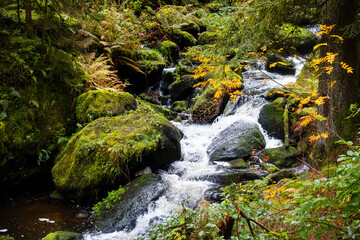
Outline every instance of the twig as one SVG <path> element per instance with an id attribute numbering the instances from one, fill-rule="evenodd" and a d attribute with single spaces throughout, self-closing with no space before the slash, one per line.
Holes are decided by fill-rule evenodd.
<path id="1" fill-rule="evenodd" d="M 283 209 L 279 211 L 272 213 L 271 213 L 264 217 L 265 218 L 266 218 L 272 215 L 280 213 L 284 211 L 293 210 L 292 208 L 285 208 L 287 209 Z"/>
<path id="2" fill-rule="evenodd" d="M 299 161 L 307 166 L 315 172 L 319 174 L 322 178 L 326 178 L 323 174 L 314 168 L 310 165 L 304 161 L 297 157 L 296 157 L 298 161 Z"/>
<path id="3" fill-rule="evenodd" d="M 255 237 L 255 235 L 251 226 L 251 221 L 253 222 L 268 232 L 272 232 L 271 231 L 261 224 L 255 220 L 247 216 L 244 212 L 240 210 L 235 201 L 233 201 L 233 203 L 234 205 L 237 210 L 238 214 L 242 216 L 246 220 L 250 230 L 253 237 L 254 239 Z"/>

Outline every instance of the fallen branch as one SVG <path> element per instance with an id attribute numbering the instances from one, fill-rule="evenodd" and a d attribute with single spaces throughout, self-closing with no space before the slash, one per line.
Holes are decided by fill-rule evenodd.
<path id="1" fill-rule="evenodd" d="M 312 170 L 317 173 L 323 178 L 325 178 L 325 176 L 320 172 L 314 168 L 304 161 L 297 157 L 296 157 L 298 161 L 299 161 L 307 166 Z"/>
<path id="2" fill-rule="evenodd" d="M 287 209 L 283 209 L 279 211 L 272 213 L 271 213 L 264 217 L 265 218 L 270 217 L 268 216 L 274 215 L 280 213 L 284 211 L 293 210 L 292 208 L 285 208 Z"/>

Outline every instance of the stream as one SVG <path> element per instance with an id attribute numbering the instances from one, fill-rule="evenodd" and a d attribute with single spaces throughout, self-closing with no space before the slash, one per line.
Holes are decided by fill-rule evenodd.
<path id="1" fill-rule="evenodd" d="M 296 65 L 296 72 L 295 76 L 284 76 L 265 71 L 263 63 L 258 63 L 257 70 L 250 70 L 243 73 L 243 79 L 245 88 L 242 92 L 246 95 L 239 98 L 236 103 L 230 103 L 224 111 L 228 113 L 220 116 L 211 124 L 190 124 L 185 121 L 182 123 L 174 123 L 184 134 L 181 144 L 183 160 L 174 162 L 168 170 L 160 173 L 161 177 L 168 182 L 169 188 L 164 195 L 150 205 L 147 212 L 143 215 L 138 217 L 135 228 L 130 231 L 122 231 L 110 233 L 90 232 L 84 234 L 84 240 L 104 240 L 135 239 L 144 235 L 148 230 L 149 226 L 164 219 L 173 212 L 180 209 L 185 201 L 189 207 L 196 207 L 199 201 L 201 201 L 208 190 L 218 187 L 209 176 L 226 171 L 226 162 L 218 162 L 214 163 L 210 162 L 206 151 L 214 136 L 221 131 L 238 121 L 254 123 L 258 125 L 266 140 L 266 148 L 274 148 L 282 145 L 282 141 L 278 139 L 270 138 L 258 122 L 259 114 L 261 109 L 268 101 L 262 98 L 270 88 L 280 87 L 278 83 L 284 85 L 296 81 L 296 77 L 300 72 L 303 65 L 303 61 L 292 58 Z M 264 79 L 268 82 L 264 85 Z"/>

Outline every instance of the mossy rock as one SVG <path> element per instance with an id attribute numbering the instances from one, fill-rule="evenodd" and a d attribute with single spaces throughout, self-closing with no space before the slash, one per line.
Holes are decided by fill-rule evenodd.
<path id="1" fill-rule="evenodd" d="M 242 158 L 251 156 L 254 149 L 262 150 L 265 146 L 265 141 L 264 137 L 258 128 L 256 124 L 252 122 L 239 121 L 234 123 L 222 131 L 214 137 L 212 141 L 207 150 L 209 157 L 210 161 L 227 161 L 238 158 Z"/>
<path id="2" fill-rule="evenodd" d="M 181 30 L 184 31 L 188 32 L 189 33 L 196 38 L 200 31 L 200 28 L 198 24 L 193 21 L 192 22 L 191 20 L 181 24 Z"/>
<path id="3" fill-rule="evenodd" d="M 211 44 L 215 44 L 221 37 L 221 33 L 219 32 L 214 32 L 206 31 L 204 32 L 203 32 L 199 35 L 198 42 L 199 45 Z"/>
<path id="4" fill-rule="evenodd" d="M 110 116 L 115 116 L 123 114 L 127 111 L 136 109 L 136 101 L 134 97 L 130 93 L 124 92 L 112 92 L 99 90 L 95 90 L 84 93 L 80 95 L 77 101 L 76 112 L 76 118 L 79 123 L 87 123 L 92 121 L 101 117 Z"/>
<path id="5" fill-rule="evenodd" d="M 151 92 L 145 92 L 140 94 L 136 97 L 139 98 L 147 102 L 154 104 L 159 104 L 159 103 L 156 98 L 155 94 L 151 94 Z"/>
<path id="6" fill-rule="evenodd" d="M 266 131 L 268 132 L 269 136 L 275 137 L 280 139 L 284 139 L 284 113 L 285 101 L 283 98 L 279 97 L 274 102 L 264 105 L 260 112 L 259 117 L 259 122 Z"/>
<path id="7" fill-rule="evenodd" d="M 130 230 L 134 228 L 137 218 L 146 212 L 150 204 L 164 194 L 168 186 L 166 181 L 162 180 L 161 177 L 153 173 L 145 174 L 132 181 L 123 187 L 109 193 L 107 198 L 104 199 L 94 207 L 94 214 L 92 219 L 96 226 L 103 232 L 109 232 L 120 231 L 125 229 Z"/>
<path id="8" fill-rule="evenodd" d="M 205 5 L 206 7 L 207 8 L 208 8 L 211 13 L 219 12 L 221 5 L 220 3 L 209 3 Z"/>
<path id="9" fill-rule="evenodd" d="M 243 158 L 239 158 L 239 159 L 232 160 L 228 162 L 230 168 L 239 169 L 243 169 L 248 168 L 248 166 L 244 159 Z"/>
<path id="10" fill-rule="evenodd" d="M 177 101 L 173 103 L 171 107 L 173 111 L 178 112 L 186 111 L 188 108 L 188 103 L 185 99 L 184 101 Z"/>
<path id="11" fill-rule="evenodd" d="M 297 48 L 295 49 L 301 54 L 306 54 L 310 53 L 313 49 L 313 47 L 317 44 L 318 40 L 315 34 L 304 28 L 290 24 L 283 24 L 280 29 L 278 33 L 278 41 L 284 46 Z"/>
<path id="12" fill-rule="evenodd" d="M 261 163 L 260 164 L 261 168 L 270 172 L 270 173 L 274 173 L 279 171 L 281 170 L 277 167 L 271 164 Z"/>
<path id="13" fill-rule="evenodd" d="M 171 121 L 171 120 L 175 120 L 173 119 L 177 118 L 178 114 L 175 112 L 163 107 L 156 104 L 153 104 L 146 101 L 138 100 L 138 104 L 146 108 L 151 108 L 153 111 L 153 113 L 157 114 Z"/>
<path id="14" fill-rule="evenodd" d="M 286 94 L 287 95 L 291 93 L 289 90 L 281 89 L 280 89 L 273 88 L 269 90 L 267 94 L 266 94 L 264 98 L 269 101 L 273 101 L 276 100 L 276 99 L 281 97 L 282 98 L 286 98 Z"/>
<path id="15" fill-rule="evenodd" d="M 208 177 L 209 181 L 219 184 L 223 186 L 227 186 L 233 183 L 238 183 L 251 180 L 261 179 L 262 176 L 259 173 L 250 171 L 240 171 L 239 169 L 239 172 L 226 173 L 222 173 L 218 174 Z"/>
<path id="16" fill-rule="evenodd" d="M 272 54 L 268 56 L 267 57 L 265 67 L 267 71 L 277 73 L 284 75 L 294 75 L 296 71 L 295 64 L 292 62 L 285 59 L 285 58 L 278 54 Z M 271 67 L 271 64 L 274 64 L 277 63 L 274 67 Z"/>
<path id="17" fill-rule="evenodd" d="M 177 44 L 171 41 L 167 40 L 162 42 L 161 41 L 160 48 L 160 52 L 166 61 L 166 62 L 171 64 L 174 63 L 177 58 L 178 52 L 178 48 Z"/>
<path id="18" fill-rule="evenodd" d="M 172 28 L 168 33 L 171 37 L 178 45 L 181 49 L 182 48 L 190 46 L 194 46 L 197 42 L 197 41 L 195 37 L 189 33 L 178 28 Z"/>
<path id="19" fill-rule="evenodd" d="M 0 240 L 15 240 L 13 237 L 7 236 L 0 236 Z"/>
<path id="20" fill-rule="evenodd" d="M 282 168 L 291 167 L 296 161 L 297 163 L 296 156 L 298 153 L 296 149 L 295 148 L 291 146 L 288 148 L 284 147 L 286 146 L 281 146 L 281 147 L 269 149 L 266 149 L 261 152 L 260 157 L 263 159 L 268 159 L 267 162 L 271 163 L 280 168 Z"/>
<path id="21" fill-rule="evenodd" d="M 80 240 L 82 239 L 82 235 L 78 233 L 70 232 L 60 231 L 56 231 L 58 232 L 51 233 L 46 236 L 42 239 L 45 240 Z"/>
<path id="22" fill-rule="evenodd" d="M 194 88 L 192 87 L 199 81 L 196 79 L 191 75 L 183 75 L 175 81 L 173 83 L 170 87 L 169 92 L 170 90 L 170 96 L 173 101 L 175 101 L 184 100 L 188 98 L 193 91 Z"/>
<path id="23" fill-rule="evenodd" d="M 270 183 L 276 183 L 283 179 L 293 179 L 297 178 L 297 177 L 294 172 L 288 169 L 284 169 L 271 175 L 269 182 Z"/>
<path id="24" fill-rule="evenodd" d="M 134 112 L 133 113 L 121 116 L 100 118 L 92 122 L 71 138 L 65 148 L 57 158 L 55 165 L 52 170 L 52 174 L 55 185 L 58 191 L 69 197 L 77 197 L 81 199 L 92 197 L 95 199 L 103 194 L 107 190 L 111 189 L 114 185 L 127 183 L 129 179 L 134 178 L 136 172 L 143 169 L 148 166 L 153 170 L 166 167 L 174 161 L 180 159 L 181 154 L 180 145 L 181 132 L 166 119 L 158 115 L 151 113 Z"/>

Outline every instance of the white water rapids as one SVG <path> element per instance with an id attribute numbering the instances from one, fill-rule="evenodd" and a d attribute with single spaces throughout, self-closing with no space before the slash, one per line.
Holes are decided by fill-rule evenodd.
<path id="1" fill-rule="evenodd" d="M 147 230 L 149 226 L 169 215 L 174 211 L 180 209 L 183 202 L 188 201 L 191 206 L 195 206 L 202 199 L 205 192 L 212 187 L 213 183 L 202 180 L 197 180 L 199 177 L 209 175 L 223 171 L 221 166 L 225 163 L 213 164 L 210 163 L 206 151 L 213 137 L 222 130 L 234 123 L 240 120 L 257 123 L 265 136 L 266 142 L 266 148 L 274 148 L 282 145 L 281 140 L 270 138 L 267 134 L 261 127 L 258 121 L 259 114 L 261 109 L 267 102 L 262 96 L 271 88 L 278 88 L 281 86 L 270 79 L 276 80 L 282 86 L 295 81 L 297 76 L 300 72 L 303 65 L 302 61 L 295 59 L 290 59 L 296 63 L 296 76 L 283 76 L 276 74 L 270 73 L 262 69 L 248 71 L 243 74 L 243 78 L 245 87 L 243 91 L 247 96 L 240 101 L 234 107 L 233 114 L 218 117 L 214 123 L 210 124 L 189 124 L 185 123 L 181 124 L 174 123 L 184 134 L 181 144 L 183 159 L 172 164 L 169 170 L 159 173 L 168 183 L 169 187 L 165 194 L 149 206 L 148 211 L 143 215 L 138 217 L 136 227 L 129 232 L 124 231 L 111 233 L 91 232 L 84 235 L 84 240 L 112 240 L 135 239 L 143 235 Z M 267 83 L 264 85 L 264 78 L 267 78 Z"/>

